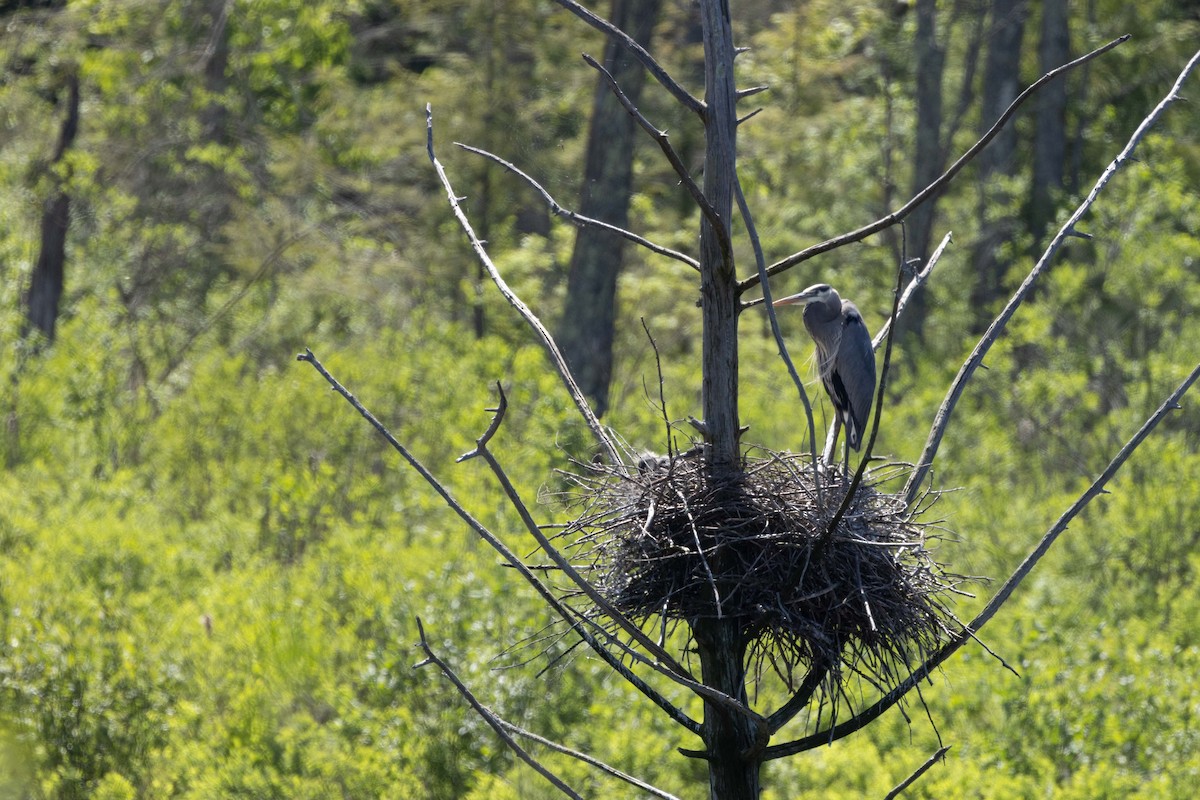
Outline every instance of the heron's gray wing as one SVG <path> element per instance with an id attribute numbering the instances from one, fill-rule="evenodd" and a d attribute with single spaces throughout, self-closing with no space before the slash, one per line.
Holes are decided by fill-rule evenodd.
<path id="1" fill-rule="evenodd" d="M 835 369 L 835 382 L 841 386 L 834 386 L 844 403 L 846 410 L 845 419 L 849 444 L 856 450 L 860 448 L 873 400 L 876 384 L 875 359 L 870 335 L 857 308 L 850 301 L 843 301 L 843 327 Z"/>

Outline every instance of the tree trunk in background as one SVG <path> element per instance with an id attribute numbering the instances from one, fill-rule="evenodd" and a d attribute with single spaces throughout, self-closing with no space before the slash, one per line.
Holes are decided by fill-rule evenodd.
<path id="1" fill-rule="evenodd" d="M 1061 78 L 1044 87 L 1038 97 L 1033 147 L 1033 168 L 1028 217 L 1029 227 L 1034 238 L 1034 250 L 1040 252 L 1045 231 L 1054 214 L 1054 195 L 1063 188 L 1067 134 L 1066 123 L 1067 82 Z M 1044 0 L 1041 11 L 1042 15 L 1039 45 L 1039 72 L 1043 74 L 1068 62 L 1070 55 L 1067 0 Z"/>
<path id="2" fill-rule="evenodd" d="M 24 300 L 26 319 L 25 333 L 35 327 L 49 340 L 53 341 L 65 279 L 65 245 L 69 221 L 70 196 L 60 184 L 45 204 L 41 222 L 41 247 Z M 72 144 L 78 132 L 80 103 L 78 74 L 73 72 L 67 79 L 68 92 L 66 113 L 51 163 L 58 164 Z"/>
<path id="3" fill-rule="evenodd" d="M 980 181 L 978 216 L 980 232 L 974 255 L 975 282 L 971 295 L 972 306 L 980 315 L 977 325 L 983 325 L 990 316 L 990 307 L 1002 294 L 1002 280 L 1008 264 L 999 257 L 998 249 L 1016 233 L 1016 218 L 1008 208 L 1010 196 L 996 186 L 997 180 L 1015 173 L 1017 137 L 1015 125 L 1009 122 L 977 158 Z M 980 134 L 988 130 L 1019 93 L 1020 53 L 1028 7 L 1025 0 L 993 0 L 982 84 L 982 105 L 980 119 Z"/>
<path id="4" fill-rule="evenodd" d="M 228 16 L 232 0 L 210 0 L 209 6 L 212 28 L 205 52 L 204 69 L 205 89 L 215 98 L 219 98 L 228 89 L 227 67 L 229 54 L 228 35 Z M 228 110 L 220 99 L 213 99 L 201 114 L 204 140 L 223 144 L 229 143 L 228 120 Z"/>
<path id="5" fill-rule="evenodd" d="M 936 0 L 918 0 L 916 5 L 917 23 L 914 44 L 916 55 L 916 95 L 915 148 L 910 196 L 914 196 L 939 176 L 943 168 L 943 149 L 941 145 L 943 110 L 942 92 L 945 52 L 937 41 Z M 928 257 L 937 197 L 932 197 L 914 210 L 906 226 L 906 258 L 924 260 Z M 911 309 L 902 319 L 898 333 L 902 335 L 910 330 L 920 337 L 927 308 L 926 292 L 919 292 L 914 295 Z"/>
<path id="6" fill-rule="evenodd" d="M 564 311 L 557 334 L 558 342 L 582 390 L 590 397 L 598 416 L 606 412 L 612 373 L 616 288 L 624 251 L 624 240 L 610 233 L 591 228 L 579 228 L 570 265 Z M 628 227 L 628 210 L 632 189 L 633 155 L 637 130 L 634 122 L 618 102 L 602 79 L 598 79 L 588 140 L 580 213 L 620 227 Z M 662 0 L 613 0 L 611 20 L 644 47 L 648 45 L 660 11 Z M 611 38 L 606 45 L 604 64 L 634 104 L 638 103 L 646 74 L 636 60 Z"/>

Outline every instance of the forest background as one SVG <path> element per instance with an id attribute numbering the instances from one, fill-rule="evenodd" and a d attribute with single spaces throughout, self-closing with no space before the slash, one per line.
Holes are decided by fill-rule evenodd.
<path id="1" fill-rule="evenodd" d="M 578 56 L 604 53 L 603 37 L 547 0 L 258 0 L 87 0 L 0 3 L 0 722 L 0 796 L 26 798 L 552 797 L 551 789 L 510 755 L 433 670 L 415 670 L 418 614 L 446 660 L 504 716 L 689 797 L 700 792 L 704 769 L 674 751 L 691 745 L 591 659 L 569 658 L 548 670 L 535 641 L 548 615 L 346 405 L 294 356 L 307 345 L 494 529 L 517 543 L 520 524 L 479 466 L 452 464 L 484 428 L 499 379 L 513 406 L 494 448 L 548 520 L 563 514 L 555 468 L 588 453 L 589 436 L 527 329 L 479 273 L 425 154 L 425 103 L 432 103 L 441 157 L 505 277 L 544 320 L 562 328 L 574 235 L 523 182 L 449 142 L 476 144 L 520 165 L 570 208 L 579 202 L 596 75 Z M 1200 40 L 1197 2 L 923 2 L 755 0 L 733 4 L 740 86 L 770 85 L 739 134 L 741 175 L 770 261 L 883 216 L 928 182 L 919 168 L 957 157 L 1055 54 L 1075 56 L 1128 32 L 1133 39 L 1061 80 L 1062 97 L 1025 106 L 1007 135 L 935 203 L 924 242 L 909 226 L 909 255 L 952 230 L 955 238 L 897 346 L 877 452 L 913 460 L 949 378 L 1045 241 L 1171 83 Z M 986 640 L 1020 675 L 968 646 L 921 690 L 926 707 L 891 712 L 855 738 L 767 766 L 765 797 L 881 797 L 945 740 L 950 755 L 909 791 L 909 797 L 1192 797 L 1200 777 L 1200 414 L 1186 397 L 988 629 Z M 1002 578 L 1195 362 L 1200 334 L 1200 114 L 1183 102 L 1165 115 L 1084 221 L 1092 240 L 1073 239 L 967 391 L 934 473 L 948 535 L 938 557 L 963 574 Z M 651 331 L 662 359 L 664 392 L 672 419 L 699 413 L 696 280 L 684 266 L 623 249 L 606 421 L 636 447 L 665 450 Z M 742 319 L 742 412 L 749 440 L 777 450 L 804 448 L 802 414 L 761 315 Z M 873 331 L 887 315 L 900 239 L 887 234 L 813 260 L 779 280 L 776 294 L 827 280 L 856 301 Z M 697 214 L 649 138 L 635 141 L 629 227 L 658 242 L 694 252 Z M 689 2 L 664 0 L 653 23 L 650 51 L 688 83 L 702 57 Z M 700 130 L 652 84 L 639 105 L 698 169 Z M 593 796 L 626 796 L 582 765 L 546 755 L 558 772 Z M 52 276 L 57 253 L 63 292 L 50 315 L 38 276 Z M 1055 119 L 1059 152 L 1047 166 L 1042 113 Z M 810 352 L 797 316 L 782 321 L 798 355 Z"/>

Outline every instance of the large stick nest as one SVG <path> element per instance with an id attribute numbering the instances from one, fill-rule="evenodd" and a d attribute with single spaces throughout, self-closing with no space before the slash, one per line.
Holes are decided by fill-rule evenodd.
<path id="1" fill-rule="evenodd" d="M 579 548 L 579 560 L 589 567 L 590 577 L 614 607 L 635 620 L 657 618 L 691 623 L 704 618 L 738 618 L 750 648 L 789 680 L 797 667 L 827 669 L 832 680 L 853 672 L 878 685 L 888 682 L 899 665 L 912 666 L 939 645 L 958 624 L 943 602 L 962 579 L 946 573 L 929 548 L 937 530 L 899 495 L 880 492 L 880 480 L 894 481 L 905 468 L 893 466 L 869 472 L 834 531 L 828 528 L 846 493 L 847 482 L 837 467 L 824 470 L 816 478 L 807 456 L 769 452 L 758 458 L 746 458 L 743 471 L 713 480 L 700 455 L 642 458 L 637 471 L 588 464 L 567 475 L 578 487 L 579 515 L 563 534 Z"/>

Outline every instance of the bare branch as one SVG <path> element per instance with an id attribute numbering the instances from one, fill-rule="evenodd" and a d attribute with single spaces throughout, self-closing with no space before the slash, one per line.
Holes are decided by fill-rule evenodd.
<path id="1" fill-rule="evenodd" d="M 554 0 L 561 6 L 574 14 L 592 26 L 619 42 L 630 51 L 654 78 L 685 107 L 703 118 L 706 112 L 706 107 L 703 101 L 693 96 L 676 81 L 669 74 L 645 49 L 621 29 L 572 0 Z"/>
<path id="2" fill-rule="evenodd" d="M 822 490 L 822 483 L 819 476 L 817 456 L 815 426 L 811 403 L 784 341 L 773 304 L 770 284 L 766 277 L 765 260 L 756 228 L 741 186 L 740 176 L 735 173 L 734 186 L 736 200 L 753 247 L 756 263 L 762 282 L 765 307 L 774 337 L 781 356 L 797 390 L 803 406 L 808 427 L 813 483 L 819 494 Z"/>
<path id="3" fill-rule="evenodd" d="M 1101 474 L 1047 532 L 981 612 L 966 626 L 894 688 L 870 706 L 844 722 L 800 739 L 769 747 L 765 754 L 765 760 L 780 758 L 825 745 L 860 730 L 894 705 L 961 647 L 972 639 L 997 612 L 1072 521 L 1092 499 L 1105 492 L 1105 486 L 1134 451 L 1170 411 L 1179 409 L 1178 401 L 1200 376 L 1200 363 L 1193 370 L 1121 449 Z"/>
<path id="4" fill-rule="evenodd" d="M 555 751 L 571 757 L 590 765 L 608 774 L 632 785 L 650 794 L 663 800 L 679 800 L 675 796 L 637 778 L 629 775 L 587 754 L 562 745 L 499 718 L 499 723 L 512 733 L 538 743 Z"/>
<path id="5" fill-rule="evenodd" d="M 702 214 L 719 234 L 723 253 L 728 257 L 732 247 L 727 230 L 721 225 L 719 215 L 699 185 L 695 182 L 686 166 L 671 144 L 667 133 L 653 125 L 637 108 L 625 94 L 609 71 L 589 54 L 583 53 L 582 58 L 601 74 L 620 103 L 634 119 L 656 142 L 679 177 L 682 184 L 700 208 Z"/>
<path id="6" fill-rule="evenodd" d="M 895 311 L 895 316 L 887 319 L 872 341 L 873 348 L 877 351 L 880 346 L 888 335 L 894 319 L 898 319 L 905 309 L 911 297 L 928 279 L 947 246 L 952 240 L 952 233 L 948 232 L 939 245 L 931 255 L 922 269 L 909 283 L 900 299 Z"/>
<path id="7" fill-rule="evenodd" d="M 936 763 L 943 758 L 950 748 L 950 745 L 944 745 L 937 750 L 929 759 L 920 766 L 909 776 L 894 788 L 885 796 L 884 800 L 893 800 L 897 797 L 917 780 Z"/>
<path id="8" fill-rule="evenodd" d="M 828 668 L 824 666 L 813 666 L 808 673 L 794 694 L 781 706 L 774 712 L 768 715 L 768 729 L 772 735 L 776 733 L 808 705 L 828 673 Z"/>
<path id="9" fill-rule="evenodd" d="M 506 729 L 505 724 L 495 713 L 481 703 L 458 677 L 450 667 L 433 652 L 427 641 L 421 619 L 416 618 L 420 639 L 420 646 L 426 656 L 426 660 L 415 666 L 420 667 L 430 663 L 437 666 L 444 676 L 448 678 L 476 712 L 500 737 L 505 744 L 523 761 L 529 765 L 565 795 L 578 800 L 584 800 L 581 796 L 534 758 L 515 741 Z"/>
<path id="10" fill-rule="evenodd" d="M 616 672 L 645 696 L 657 705 L 673 720 L 693 733 L 700 735 L 701 726 L 631 671 L 593 636 L 572 612 L 520 558 L 462 506 L 436 477 L 399 442 L 384 425 L 332 376 L 311 351 L 306 349 L 305 353 L 298 355 L 297 360 L 308 362 L 322 375 L 332 388 L 351 404 L 438 494 L 452 511 L 456 514 L 484 541 L 503 557 L 506 563 L 517 570 L 559 617 L 588 644 L 590 648 Z M 489 430 L 493 432 L 494 427 L 502 417 L 502 409 L 498 408 Z M 479 440 L 486 444 L 487 434 Z"/>
<path id="11" fill-rule="evenodd" d="M 1104 171 L 1090 192 L 1050 242 L 1045 251 L 1014 294 L 984 334 L 960 369 L 936 415 L 926 444 L 905 489 L 907 503 L 911 503 L 918 494 L 920 485 L 928 474 L 953 410 L 967 383 L 1016 310 L 1029 294 L 1036 279 L 1047 269 L 1062 243 L 1073 232 L 1074 227 L 1093 205 L 1102 190 L 1121 166 L 1128 160 L 1139 142 L 1170 104 L 1179 99 L 1179 89 L 1200 60 L 1200 50 L 1189 61 L 1168 93 L 1134 131 L 1126 145 Z"/>
<path id="12" fill-rule="evenodd" d="M 900 208 L 884 217 L 858 229 L 812 246 L 782 259 L 769 267 L 767 273 L 771 276 L 786 270 L 815 256 L 864 239 L 903 220 L 921 203 L 937 196 L 953 179 L 964 166 L 976 157 L 999 132 L 1024 101 L 1047 83 L 1069 70 L 1093 59 L 1122 43 L 1129 38 L 1127 34 L 1075 60 L 1048 72 L 1032 84 L 1015 99 L 987 132 L 952 165 L 949 169 Z M 761 281 L 755 274 L 739 282 L 738 290 L 741 294 Z"/>
<path id="13" fill-rule="evenodd" d="M 586 423 L 600 444 L 610 462 L 615 465 L 622 463 L 615 446 L 597 418 L 577 384 L 553 337 L 536 316 L 506 283 L 487 253 L 483 243 L 478 239 L 442 166 L 435 155 L 433 141 L 432 105 L 426 104 L 427 128 L 427 153 L 448 196 L 450 206 L 460 225 L 466 234 L 474 251 L 505 298 L 521 315 L 532 328 L 546 349 L 567 390 Z"/>
<path id="14" fill-rule="evenodd" d="M 657 244 L 626 229 L 578 213 L 563 207 L 537 181 L 513 164 L 500 157 L 482 149 L 456 142 L 457 146 L 467 151 L 480 155 L 493 161 L 524 180 L 543 197 L 552 214 L 563 218 L 580 227 L 594 227 L 611 232 L 645 248 L 657 254 L 666 256 L 682 262 L 698 271 L 699 265 L 697 260 L 685 254 Z"/>

